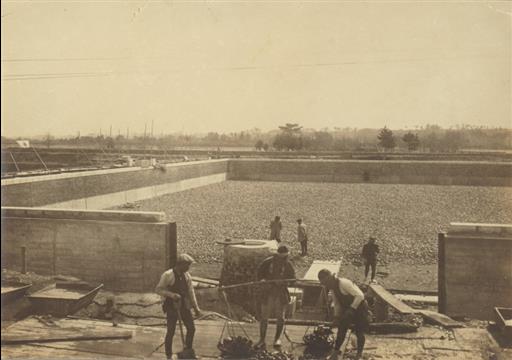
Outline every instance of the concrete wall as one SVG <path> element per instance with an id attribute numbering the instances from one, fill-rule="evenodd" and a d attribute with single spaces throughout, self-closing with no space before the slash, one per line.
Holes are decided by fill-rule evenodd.
<path id="1" fill-rule="evenodd" d="M 512 225 L 472 224 L 451 224 L 450 229 L 447 234 L 439 234 L 439 267 L 438 271 L 439 291 L 439 310 L 451 316 L 465 316 L 485 320 L 494 320 L 493 307 L 512 307 Z"/>
<path id="2" fill-rule="evenodd" d="M 322 182 L 359 183 L 363 182 L 374 183 L 460 185 L 508 186 L 512 186 L 512 163 L 475 162 L 427 161 L 368 161 L 346 160 L 282 160 L 260 159 L 238 159 L 229 161 L 229 178 L 235 180 L 280 181 Z"/>
<path id="3" fill-rule="evenodd" d="M 104 170 L 20 178 L 2 180 L 2 206 L 8 206 L 34 207 L 43 206 L 56 208 L 79 209 L 102 209 L 130 202 L 205 185 L 225 181 L 227 176 L 228 160 L 211 160 L 195 162 L 166 165 L 165 171 L 151 168 L 126 168 L 111 170 Z"/>
<path id="4" fill-rule="evenodd" d="M 45 275 L 72 275 L 87 281 L 103 283 L 107 289 L 130 291 L 152 291 L 162 272 L 170 266 L 175 259 L 176 253 L 176 225 L 167 221 L 163 213 L 104 211 L 83 211 L 2 207 L 2 219 L 1 255 L 2 267 L 21 271 L 22 262 L 21 255 L 21 248 L 26 247 L 27 271 Z"/>
<path id="5" fill-rule="evenodd" d="M 2 206 L 36 207 L 41 206 L 66 209 L 102 209 L 119 205 L 227 180 L 296 181 L 306 182 L 383 183 L 502 186 L 512 186 L 512 163 L 471 162 L 391 161 L 320 160 L 229 159 L 231 160 L 213 160 L 167 165 L 164 171 L 157 169 L 127 168 L 8 179 L 2 180 Z"/>

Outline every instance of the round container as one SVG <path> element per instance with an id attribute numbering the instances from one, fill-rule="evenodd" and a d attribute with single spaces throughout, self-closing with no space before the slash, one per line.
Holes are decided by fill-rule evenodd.
<path id="1" fill-rule="evenodd" d="M 221 285 L 230 285 L 254 281 L 257 281 L 257 272 L 260 265 L 265 259 L 277 252 L 277 242 L 273 240 L 269 241 L 268 240 L 246 239 L 243 244 L 229 245 L 224 246 L 224 253 L 223 264 L 220 281 Z M 241 288 L 228 289 L 226 292 L 229 301 L 241 305 L 247 311 L 257 316 L 258 308 L 259 293 L 257 287 L 239 287 Z"/>

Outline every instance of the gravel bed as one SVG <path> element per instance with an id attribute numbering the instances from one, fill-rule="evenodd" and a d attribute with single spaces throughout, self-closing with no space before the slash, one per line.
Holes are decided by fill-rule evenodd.
<path id="1" fill-rule="evenodd" d="M 376 236 L 381 247 L 381 259 L 383 263 L 394 261 L 419 264 L 431 264 L 437 261 L 437 233 L 448 228 L 449 222 L 512 223 L 512 188 L 455 186 L 317 183 L 254 182 L 228 181 L 138 202 L 133 209 L 141 211 L 163 211 L 178 224 L 178 250 L 189 253 L 202 263 L 222 262 L 222 246 L 215 245 L 215 240 L 234 238 L 266 239 L 269 235 L 269 222 L 276 215 L 280 215 L 283 223 L 282 239 L 290 245 L 296 254 L 301 248 L 296 240 L 296 218 L 303 218 L 308 227 L 310 258 L 335 260 L 342 259 L 343 263 L 357 262 L 362 246 L 370 234 Z"/>

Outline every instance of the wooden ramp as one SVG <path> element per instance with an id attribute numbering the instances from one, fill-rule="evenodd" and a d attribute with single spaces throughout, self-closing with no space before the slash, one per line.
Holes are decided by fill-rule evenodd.
<path id="1" fill-rule="evenodd" d="M 401 314 L 413 314 L 417 312 L 417 311 L 401 301 L 391 293 L 384 288 L 380 285 L 376 284 L 372 284 L 370 287 L 371 291 L 377 298 L 378 302 L 384 302 L 385 304 L 390 306 Z"/>
<path id="2" fill-rule="evenodd" d="M 440 325 L 446 328 L 457 328 L 464 327 L 464 324 L 453 319 L 443 314 L 432 311 L 426 310 L 419 310 L 418 313 L 420 313 L 426 321 L 438 325 Z"/>
<path id="3" fill-rule="evenodd" d="M 374 313 L 376 321 L 387 321 L 389 312 L 388 310 L 389 306 L 403 315 L 415 314 L 417 311 L 397 298 L 391 293 L 385 289 L 381 285 L 373 284 L 370 287 L 370 292 L 374 295 L 375 299 Z"/>

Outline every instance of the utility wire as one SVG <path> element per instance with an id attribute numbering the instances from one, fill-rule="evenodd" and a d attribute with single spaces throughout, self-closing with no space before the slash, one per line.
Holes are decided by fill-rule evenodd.
<path id="1" fill-rule="evenodd" d="M 1 59 L 1 62 L 52 62 L 75 61 L 79 62 L 84 61 L 105 61 L 124 60 L 128 60 L 132 58 L 121 58 L 123 57 L 118 58 L 114 57 L 110 58 L 96 58 L 92 57 L 90 58 L 11 58 Z"/>
<path id="2" fill-rule="evenodd" d="M 335 67 L 347 65 L 382 64 L 397 63 L 408 63 L 438 61 L 448 61 L 474 59 L 483 58 L 481 59 L 506 58 L 502 56 L 492 55 L 490 56 L 475 55 L 471 56 L 459 56 L 439 58 L 421 58 L 399 59 L 379 60 L 357 61 L 324 62 L 299 64 L 279 65 L 247 66 L 214 67 L 208 68 L 188 68 L 176 69 L 168 71 L 148 72 L 106 72 L 62 73 L 43 73 L 39 74 L 35 73 L 5 74 L 0 80 L 5 81 L 34 80 L 39 79 L 56 79 L 71 78 L 94 77 L 135 74 L 162 74 L 174 72 L 193 71 L 201 70 L 202 71 L 247 71 L 286 68 L 303 68 L 326 67 Z"/>

